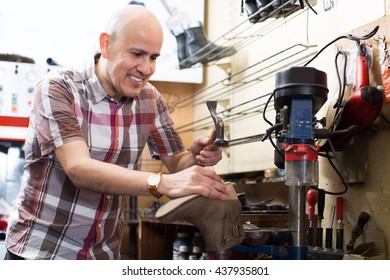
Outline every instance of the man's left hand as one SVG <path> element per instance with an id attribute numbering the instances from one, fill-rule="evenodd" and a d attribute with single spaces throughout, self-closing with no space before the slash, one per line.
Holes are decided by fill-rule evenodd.
<path id="1" fill-rule="evenodd" d="M 222 148 L 214 146 L 210 137 L 204 136 L 199 136 L 193 143 L 191 147 L 191 151 L 194 158 L 197 162 L 198 165 L 205 166 L 212 166 L 217 164 L 222 158 Z"/>

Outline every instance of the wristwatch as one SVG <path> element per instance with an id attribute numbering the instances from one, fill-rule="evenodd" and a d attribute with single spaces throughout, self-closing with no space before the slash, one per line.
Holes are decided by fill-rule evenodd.
<path id="1" fill-rule="evenodd" d="M 160 198 L 162 195 L 157 190 L 162 178 L 162 172 L 158 172 L 160 173 L 150 175 L 147 180 L 147 185 L 149 190 L 151 194 L 157 198 Z"/>

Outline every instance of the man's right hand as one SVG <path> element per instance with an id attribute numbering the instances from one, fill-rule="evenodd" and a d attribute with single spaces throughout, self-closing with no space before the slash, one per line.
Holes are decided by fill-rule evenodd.
<path id="1" fill-rule="evenodd" d="M 193 166 L 178 172 L 169 174 L 163 174 L 161 182 L 159 186 L 159 192 L 170 198 L 175 198 L 193 194 L 199 194 L 205 197 L 224 199 L 229 196 L 231 189 L 225 185 L 221 177 L 213 170 L 209 168 L 198 166 Z"/>

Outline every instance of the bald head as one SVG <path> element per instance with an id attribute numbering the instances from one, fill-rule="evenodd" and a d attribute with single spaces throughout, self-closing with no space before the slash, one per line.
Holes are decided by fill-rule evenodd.
<path id="1" fill-rule="evenodd" d="M 139 5 L 126 5 L 116 10 L 111 16 L 108 22 L 106 27 L 105 32 L 111 35 L 114 40 L 119 38 L 126 33 L 126 27 L 131 26 L 135 28 L 142 28 L 146 27 L 154 29 L 155 31 L 163 33 L 161 25 L 159 21 L 155 15 L 148 9 L 143 6 Z"/>
<path id="2" fill-rule="evenodd" d="M 153 13 L 145 7 L 138 5 L 127 5 L 115 11 L 109 20 L 105 31 L 99 35 L 100 53 L 99 61 L 96 64 L 96 74 L 103 87 L 109 95 L 119 101 L 123 97 L 133 97 L 139 95 L 142 89 L 156 70 L 156 61 L 160 54 L 163 42 L 163 32 L 162 27 L 159 21 Z"/>

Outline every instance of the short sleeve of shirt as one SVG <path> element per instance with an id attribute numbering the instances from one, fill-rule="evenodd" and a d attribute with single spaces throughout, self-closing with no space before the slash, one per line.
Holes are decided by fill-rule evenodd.
<path id="1" fill-rule="evenodd" d="M 36 87 L 36 94 L 34 102 L 33 117 L 31 120 L 35 126 L 37 135 L 36 136 L 41 149 L 42 155 L 49 154 L 62 145 L 73 140 L 83 140 L 84 138 L 76 117 L 74 110 L 74 98 L 64 80 L 60 74 L 55 74 L 42 80 Z"/>
<path id="2" fill-rule="evenodd" d="M 168 109 L 164 101 L 158 91 L 154 88 L 154 92 L 156 96 L 156 116 L 154 125 L 151 130 L 151 134 L 148 140 L 148 145 L 150 153 L 153 158 L 157 158 L 160 156 L 169 156 L 177 154 L 182 152 L 186 150 L 183 144 L 181 139 L 177 133 L 174 128 L 174 123 L 169 114 Z"/>

